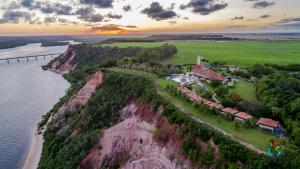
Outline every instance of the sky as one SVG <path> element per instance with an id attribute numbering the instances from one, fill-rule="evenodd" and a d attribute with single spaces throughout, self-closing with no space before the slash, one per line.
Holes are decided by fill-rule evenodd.
<path id="1" fill-rule="evenodd" d="M 299 0 L 0 0 L 0 35 L 73 35 L 96 34 L 146 34 L 169 33 L 221 33 L 226 32 L 230 33 L 253 32 L 300 32 L 300 7 Z"/>

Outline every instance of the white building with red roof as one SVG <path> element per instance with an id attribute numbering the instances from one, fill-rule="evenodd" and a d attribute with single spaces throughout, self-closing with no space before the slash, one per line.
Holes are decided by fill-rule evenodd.
<path id="1" fill-rule="evenodd" d="M 247 113 L 243 112 L 239 112 L 233 115 L 236 117 L 234 117 L 235 119 L 243 122 L 247 120 L 249 120 L 253 118 L 253 116 Z"/>
<path id="2" fill-rule="evenodd" d="M 226 114 L 234 115 L 238 113 L 239 111 L 238 110 L 227 107 L 228 108 L 222 109 L 223 114 L 224 113 L 228 113 Z"/>
<path id="3" fill-rule="evenodd" d="M 215 80 L 223 81 L 226 78 L 223 75 L 218 73 L 214 71 L 209 69 L 202 65 L 194 65 L 192 68 L 192 74 L 199 77 L 203 78 L 210 81 Z"/>
<path id="4" fill-rule="evenodd" d="M 267 130 L 274 132 L 275 129 L 280 127 L 280 123 L 281 122 L 277 121 L 267 118 L 260 118 L 256 124 L 261 128 Z"/>

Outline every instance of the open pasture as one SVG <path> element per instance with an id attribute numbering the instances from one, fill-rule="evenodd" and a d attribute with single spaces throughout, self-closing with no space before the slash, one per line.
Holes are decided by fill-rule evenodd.
<path id="1" fill-rule="evenodd" d="M 224 62 L 228 65 L 250 66 L 256 63 L 267 63 L 283 65 L 292 64 L 296 63 L 300 64 L 300 41 L 293 41 L 171 41 L 167 43 L 173 43 L 178 49 L 178 53 L 166 62 L 172 64 L 195 64 L 197 56 L 203 56 L 211 62 L 217 61 L 218 62 Z M 141 42 L 137 43 L 116 43 L 112 45 L 122 47 L 133 46 L 152 47 L 159 46 L 163 43 L 159 42 Z"/>

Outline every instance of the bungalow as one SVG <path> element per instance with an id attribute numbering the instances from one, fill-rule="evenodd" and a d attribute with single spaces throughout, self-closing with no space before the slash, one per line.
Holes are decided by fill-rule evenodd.
<path id="1" fill-rule="evenodd" d="M 222 111 L 223 113 L 233 115 L 237 114 L 239 111 L 238 110 L 227 107 L 228 108 L 222 109 Z"/>
<path id="2" fill-rule="evenodd" d="M 192 74 L 196 76 L 200 77 L 206 80 L 212 81 L 213 80 L 223 81 L 225 78 L 224 76 L 214 71 L 209 69 L 202 65 L 194 65 L 192 68 Z"/>
<path id="3" fill-rule="evenodd" d="M 262 129 L 268 130 L 274 132 L 275 129 L 279 129 L 280 127 L 280 123 L 281 122 L 277 121 L 267 118 L 260 118 L 256 124 L 257 125 Z"/>
<path id="4" fill-rule="evenodd" d="M 246 122 L 245 121 L 253 118 L 253 116 L 247 113 L 243 112 L 239 112 L 234 115 L 235 120 L 238 120 L 242 122 Z"/>
<path id="5" fill-rule="evenodd" d="M 212 102 L 208 103 L 208 106 L 213 109 L 222 110 L 224 107 L 220 104 L 215 102 Z"/>

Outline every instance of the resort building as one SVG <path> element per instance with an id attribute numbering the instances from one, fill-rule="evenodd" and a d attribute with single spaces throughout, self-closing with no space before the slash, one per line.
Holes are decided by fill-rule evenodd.
<path id="1" fill-rule="evenodd" d="M 213 102 L 212 102 L 210 101 L 207 105 L 212 109 L 216 109 L 221 110 L 225 108 L 219 103 Z"/>
<path id="2" fill-rule="evenodd" d="M 235 120 L 238 120 L 242 122 L 246 122 L 245 121 L 253 118 L 253 116 L 247 113 L 243 112 L 239 112 L 234 115 Z"/>
<path id="3" fill-rule="evenodd" d="M 214 80 L 222 81 L 225 80 L 225 77 L 222 75 L 214 71 L 209 69 L 202 65 L 194 65 L 192 68 L 192 74 L 195 76 L 202 78 L 202 79 L 211 81 Z"/>
<path id="4" fill-rule="evenodd" d="M 239 112 L 238 110 L 227 107 L 228 108 L 222 109 L 222 111 L 224 114 L 228 114 L 233 115 L 233 116 Z"/>
<path id="5" fill-rule="evenodd" d="M 260 118 L 256 124 L 257 125 L 262 129 L 274 132 L 275 129 L 279 129 L 280 127 L 280 123 L 281 122 L 277 121 L 267 118 Z"/>

